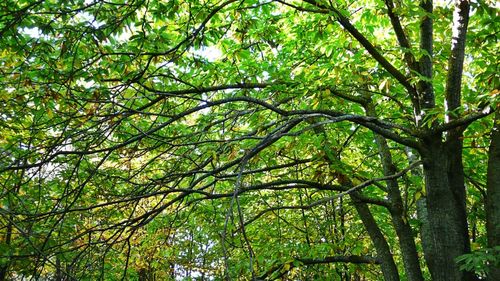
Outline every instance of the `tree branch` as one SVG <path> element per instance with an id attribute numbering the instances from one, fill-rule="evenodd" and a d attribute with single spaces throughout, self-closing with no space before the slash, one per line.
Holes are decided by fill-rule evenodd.
<path id="1" fill-rule="evenodd" d="M 47 156 L 42 160 L 38 162 L 30 164 L 14 166 L 8 166 L 0 169 L 0 173 L 11 170 L 17 170 L 34 168 L 39 167 L 55 159 L 56 157 L 66 155 L 89 155 L 112 151 L 122 148 L 143 139 L 156 132 L 189 115 L 202 110 L 208 108 L 234 102 L 245 102 L 261 106 L 278 114 L 284 116 L 301 115 L 300 122 L 309 116 L 316 115 L 323 115 L 328 118 L 333 122 L 349 121 L 357 123 L 370 129 L 371 130 L 399 143 L 416 148 L 419 144 L 412 139 L 404 138 L 389 129 L 395 128 L 402 130 L 407 133 L 414 134 L 411 130 L 402 126 L 385 121 L 376 118 L 359 115 L 354 115 L 328 110 L 306 110 L 286 111 L 262 100 L 245 96 L 238 96 L 214 101 L 205 101 L 204 104 L 191 108 L 172 116 L 169 120 L 153 128 L 135 135 L 120 143 L 109 147 L 85 150 L 61 150 Z M 268 84 L 243 84 L 239 85 L 230 85 L 193 89 L 174 91 L 177 93 L 199 93 L 205 91 L 215 91 L 240 87 L 253 88 L 266 87 Z M 168 95 L 175 93 L 172 90 Z M 159 91 L 158 94 L 163 94 Z"/>
<path id="2" fill-rule="evenodd" d="M 435 107 L 435 101 L 432 82 L 432 74 L 433 64 L 432 60 L 433 56 L 433 21 L 432 16 L 433 8 L 433 4 L 432 0 L 421 0 L 420 7 L 425 11 L 425 15 L 422 20 L 420 26 L 420 48 L 425 53 L 421 56 L 419 66 L 421 67 L 419 72 L 423 79 L 420 79 L 417 85 L 420 103 L 420 108 L 427 108 L 427 109 Z"/>
<path id="3" fill-rule="evenodd" d="M 325 204 L 333 200 L 352 193 L 360 202 L 376 204 L 388 208 L 389 206 L 388 202 L 386 201 L 368 197 L 356 192 L 368 186 L 377 182 L 397 179 L 416 167 L 422 163 L 420 161 L 416 161 L 405 169 L 395 174 L 383 177 L 367 180 L 362 183 L 350 188 L 334 185 L 326 185 L 315 182 L 300 180 L 286 180 L 262 184 L 257 186 L 248 187 L 239 191 L 241 193 L 253 190 L 260 190 L 264 189 L 277 190 L 289 189 L 293 188 L 312 187 L 321 190 L 343 190 L 339 193 L 316 201 L 310 204 L 303 206 L 285 206 L 273 207 L 263 210 L 251 219 L 245 223 L 245 225 L 250 224 L 268 212 L 279 210 L 308 210 L 320 205 Z M 215 197 L 228 197 L 233 196 L 233 193 L 217 195 Z M 299 186 L 296 184 L 301 184 L 304 186 Z M 280 185 L 286 185 L 284 186 L 278 186 Z"/>
<path id="4" fill-rule="evenodd" d="M 302 258 L 298 257 L 294 258 L 294 260 L 277 265 L 272 267 L 266 272 L 256 280 L 275 280 L 282 277 L 295 267 L 306 265 L 311 265 L 333 263 L 342 263 L 365 264 L 381 264 L 380 258 L 369 256 L 347 255 L 349 256 L 328 256 L 320 259 L 318 258 Z"/>
<path id="5" fill-rule="evenodd" d="M 409 82 L 407 77 L 392 65 L 385 57 L 381 55 L 372 43 L 352 25 L 348 18 L 344 16 L 336 9 L 332 7 L 327 7 L 315 1 L 317 0 L 302 0 L 316 7 L 323 9 L 327 9 L 331 10 L 334 14 L 334 16 L 340 24 L 343 27 L 360 43 L 377 62 L 397 80 L 406 88 L 409 93 L 413 93 L 416 91 L 413 87 Z"/>
<path id="6" fill-rule="evenodd" d="M 450 112 L 461 106 L 461 87 L 465 50 L 467 30 L 468 26 L 470 5 L 469 0 L 455 0 L 455 8 L 453 16 L 451 52 L 449 59 L 446 86 L 446 111 Z M 447 115 L 447 121 L 451 121 L 455 117 L 452 115 Z"/>
<path id="7" fill-rule="evenodd" d="M 385 3 L 388 10 L 388 15 L 390 19 L 397 38 L 400 46 L 404 49 L 404 57 L 406 62 L 408 66 L 411 70 L 418 71 L 419 67 L 417 62 L 415 58 L 411 52 L 411 45 L 404 30 L 402 26 L 399 18 L 394 12 L 394 2 L 391 0 L 384 0 Z"/>
<path id="8" fill-rule="evenodd" d="M 484 110 L 479 112 L 475 112 L 465 116 L 455 119 L 443 124 L 436 126 L 422 134 L 423 137 L 437 134 L 443 132 L 449 131 L 458 128 L 462 131 L 470 124 L 473 122 L 491 114 L 494 112 L 489 106 L 488 108 Z"/>

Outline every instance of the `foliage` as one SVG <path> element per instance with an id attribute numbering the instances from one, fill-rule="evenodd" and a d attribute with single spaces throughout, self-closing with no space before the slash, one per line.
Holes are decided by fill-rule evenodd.
<path id="1" fill-rule="evenodd" d="M 480 249 L 473 252 L 469 254 L 466 254 L 457 258 L 457 262 L 459 263 L 462 270 L 474 271 L 479 275 L 484 277 L 488 275 L 490 267 L 500 267 L 500 247 L 490 248 Z"/>
<path id="2" fill-rule="evenodd" d="M 430 12 L 414 1 L 366 0 L 353 1 L 169 0 L 71 0 L 67 1 L 5 0 L 0 5 L 0 278 L 24 277 L 75 280 L 263 279 L 326 280 L 389 279 L 386 270 L 393 260 L 400 280 L 428 279 L 433 274 L 424 259 L 425 236 L 421 230 L 426 221 L 419 208 L 431 192 L 426 184 L 426 151 L 433 136 L 440 142 L 459 130 L 460 148 L 467 191 L 468 236 L 475 246 L 486 249 L 485 189 L 492 116 L 499 100 L 500 80 L 497 55 L 499 23 L 494 1 L 471 2 L 466 52 L 457 94 L 461 104 L 450 109 L 447 83 L 453 59 L 451 44 L 454 4 L 437 0 Z M 485 262 L 494 260 L 487 250 L 460 255 L 461 269 L 486 274 Z M 431 50 L 420 46 L 422 22 L 431 17 L 434 27 Z M 417 278 L 410 274 L 407 257 L 414 255 Z M 431 87 L 433 91 L 433 107 L 423 101 Z M 431 58 L 431 75 L 424 71 L 426 58 Z"/>

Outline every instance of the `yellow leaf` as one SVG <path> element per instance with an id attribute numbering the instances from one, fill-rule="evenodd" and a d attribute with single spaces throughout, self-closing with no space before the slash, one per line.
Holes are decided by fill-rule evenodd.
<path id="1" fill-rule="evenodd" d="M 415 195 L 415 201 L 418 201 L 421 197 L 422 193 L 420 192 L 416 192 Z"/>
<path id="2" fill-rule="evenodd" d="M 355 177 L 353 178 L 352 179 L 352 183 L 356 186 L 362 184 L 362 183 L 361 179 L 360 179 L 356 177 Z"/>
<path id="3" fill-rule="evenodd" d="M 285 263 L 283 267 L 283 272 L 289 271 L 291 267 L 291 264 L 289 263 Z"/>
<path id="4" fill-rule="evenodd" d="M 238 154 L 238 150 L 233 148 L 232 147 L 231 152 L 228 157 L 228 160 L 232 160 L 236 158 Z"/>
<path id="5" fill-rule="evenodd" d="M 317 109 L 317 108 L 319 105 L 319 101 L 317 98 L 315 101 L 314 99 L 313 107 L 312 105 L 313 109 Z"/>

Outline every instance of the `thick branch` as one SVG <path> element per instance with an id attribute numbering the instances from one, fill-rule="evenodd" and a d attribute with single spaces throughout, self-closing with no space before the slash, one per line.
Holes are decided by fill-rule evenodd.
<path id="1" fill-rule="evenodd" d="M 329 9 L 333 12 L 335 17 L 342 27 L 343 27 L 360 43 L 377 62 L 397 80 L 406 88 L 408 92 L 413 93 L 415 92 L 413 86 L 409 82 L 407 77 L 397 69 L 382 55 L 380 53 L 371 42 L 352 25 L 348 18 L 344 16 L 336 9 L 332 7 L 327 7 L 319 3 L 314 0 L 303 0 L 310 4 L 319 8 L 325 9 Z"/>
<path id="2" fill-rule="evenodd" d="M 275 280 L 280 278 L 289 272 L 292 268 L 303 265 L 327 264 L 328 263 L 343 263 L 366 264 L 380 264 L 381 262 L 377 257 L 365 256 L 350 255 L 348 256 L 328 256 L 320 259 L 318 258 L 304 258 L 296 257 L 293 261 L 281 264 L 274 266 L 265 273 L 260 276 L 258 280 Z"/>
<path id="3" fill-rule="evenodd" d="M 374 183 L 389 180 L 394 180 L 402 176 L 410 170 L 420 165 L 420 161 L 418 161 L 413 163 L 405 169 L 392 175 L 368 180 L 360 184 L 350 188 L 342 186 L 332 185 L 326 185 L 308 181 L 300 180 L 286 180 L 275 182 L 258 185 L 259 186 L 248 187 L 240 191 L 240 193 L 246 192 L 252 190 L 272 189 L 274 190 L 281 189 L 286 189 L 308 187 L 312 187 L 321 190 L 342 190 L 342 192 L 332 196 L 324 198 L 307 205 L 301 206 L 285 206 L 273 207 L 263 210 L 250 220 L 245 223 L 246 224 L 252 223 L 263 215 L 269 212 L 279 210 L 292 210 L 296 209 L 303 210 L 308 210 L 349 194 L 353 195 L 358 201 L 365 203 L 370 203 L 386 207 L 388 207 L 388 203 L 385 201 L 379 200 L 365 196 L 358 192 L 356 192 Z M 217 197 L 229 197 L 233 195 L 232 193 L 228 194 L 215 195 Z M 302 186 L 297 186 L 297 184 L 302 184 Z"/>
<path id="4" fill-rule="evenodd" d="M 351 95 L 338 90 L 331 87 L 325 87 L 325 89 L 329 89 L 330 91 L 333 95 L 349 101 L 357 103 L 363 105 L 369 102 L 369 100 L 365 98 L 364 97 Z"/>
<path id="5" fill-rule="evenodd" d="M 420 72 L 421 78 L 417 85 L 418 89 L 421 108 L 433 108 L 435 105 L 435 101 L 432 83 L 432 73 L 433 65 L 432 61 L 433 53 L 433 19 L 432 21 L 433 4 L 432 0 L 421 0 L 420 7 L 424 10 L 425 14 L 420 25 L 420 48 L 424 53 L 420 59 Z"/>
<path id="6" fill-rule="evenodd" d="M 447 113 L 456 109 L 461 106 L 461 87 L 465 49 L 467 28 L 468 27 L 470 4 L 468 0 L 455 0 L 455 8 L 453 18 L 451 52 L 448 64 L 448 71 L 446 85 L 446 107 Z M 454 119 L 454 115 L 448 115 L 448 121 Z"/>
<path id="7" fill-rule="evenodd" d="M 351 256 L 332 256 L 326 257 L 322 259 L 314 259 L 300 258 L 296 258 L 296 260 L 300 261 L 302 264 L 307 265 L 317 264 L 330 263 L 339 262 L 350 263 L 361 264 L 365 263 L 374 264 L 380 264 L 380 260 L 377 258 L 369 256 L 357 256 L 353 255 Z"/>
<path id="8" fill-rule="evenodd" d="M 392 129 L 398 129 L 412 136 L 418 136 L 418 134 L 409 128 L 387 121 L 378 119 L 374 117 L 352 114 L 346 114 L 342 112 L 330 110 L 296 110 L 285 113 L 288 115 L 300 115 L 306 117 L 318 117 L 322 116 L 328 118 L 332 122 L 350 121 L 367 128 L 381 135 L 398 143 L 414 148 L 418 148 L 418 142 L 411 138 L 406 138 L 392 131 Z"/>
<path id="9" fill-rule="evenodd" d="M 404 267 L 409 281 L 424 281 L 419 262 L 418 254 L 412 232 L 411 226 L 406 222 L 407 214 L 403 201 L 399 185 L 396 179 L 386 181 L 390 206 L 390 212 L 393 225 L 397 235 L 402 254 Z M 375 141 L 377 145 L 381 161 L 383 167 L 384 175 L 390 175 L 396 173 L 397 170 L 395 165 L 386 139 L 379 135 L 375 135 Z M 372 116 L 376 116 L 375 106 L 372 103 L 364 107 L 368 115 Z"/>
<path id="10" fill-rule="evenodd" d="M 485 212 L 486 210 L 486 224 L 488 243 L 488 247 L 493 247 L 500 246 L 500 108 L 498 108 L 494 119 L 494 123 L 491 135 L 491 141 L 488 153 L 487 185 L 486 189 L 487 191 Z M 487 281 L 500 280 L 500 268 L 492 265 L 490 267 L 490 272 Z"/>
<path id="11" fill-rule="evenodd" d="M 411 52 L 411 45 L 403 28 L 400 21 L 398 16 L 394 12 L 394 2 L 391 0 L 385 0 L 385 3 L 388 10 L 388 15 L 390 19 L 397 38 L 400 46 L 404 49 L 404 57 L 406 62 L 408 66 L 411 70 L 418 71 L 419 67 L 417 63 L 415 58 Z"/>
<path id="12" fill-rule="evenodd" d="M 493 113 L 492 109 L 488 107 L 488 108 L 484 110 L 479 112 L 475 112 L 465 116 L 455 119 L 443 124 L 436 126 L 422 135 L 423 137 L 433 135 L 447 131 L 453 130 L 458 128 L 462 131 L 470 124 L 475 121 L 480 119 Z"/>
<path id="13" fill-rule="evenodd" d="M 15 166 L 10 166 L 0 169 L 0 173 L 5 171 L 27 169 L 39 167 L 51 161 L 59 156 L 68 155 L 89 155 L 112 151 L 122 148 L 145 138 L 183 118 L 189 115 L 207 108 L 234 102 L 245 102 L 261 106 L 278 114 L 284 116 L 302 115 L 297 121 L 301 121 L 309 115 L 322 115 L 329 118 L 333 122 L 349 121 L 357 123 L 370 129 L 392 140 L 405 145 L 416 148 L 419 144 L 412 139 L 402 137 L 396 133 L 393 132 L 389 129 L 396 128 L 412 134 L 411 130 L 399 125 L 368 116 L 346 114 L 341 112 L 326 110 L 311 110 L 285 111 L 271 104 L 259 99 L 243 96 L 239 96 L 213 101 L 205 101 L 204 104 L 191 108 L 173 116 L 167 121 L 149 130 L 136 135 L 118 144 L 109 147 L 94 149 L 75 151 L 62 150 L 46 156 L 44 160 L 31 164 Z M 226 86 L 221 86 L 177 91 L 177 93 L 188 91 L 195 93 L 221 90 L 239 86 L 231 85 Z M 241 84 L 240 87 L 252 88 L 265 87 L 265 84 Z"/>
<path id="14" fill-rule="evenodd" d="M 139 84 L 144 88 L 149 91 L 163 96 L 170 96 L 174 97 L 181 96 L 189 94 L 200 94 L 204 93 L 220 91 L 224 90 L 245 89 L 262 89 L 270 86 L 279 85 L 276 83 L 236 83 L 238 84 L 219 85 L 215 86 L 203 87 L 194 87 L 186 89 L 178 90 L 164 91 L 153 88 L 148 86 L 144 84 Z"/>

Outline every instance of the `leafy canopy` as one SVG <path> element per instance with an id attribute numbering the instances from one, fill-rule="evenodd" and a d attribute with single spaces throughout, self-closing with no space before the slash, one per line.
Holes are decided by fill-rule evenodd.
<path id="1" fill-rule="evenodd" d="M 350 1 L 260 1 L 118 0 L 22 1 L 4 0 L 0 6 L 0 105 L 0 157 L 0 264 L 7 266 L 19 276 L 53 276 L 62 272 L 78 280 L 158 278 L 248 278 L 258 276 L 277 278 L 286 273 L 292 278 L 326 280 L 355 275 L 373 280 L 381 274 L 373 245 L 348 195 L 356 193 L 357 200 L 370 203 L 373 216 L 386 236 L 401 270 L 401 258 L 394 229 L 389 225 L 388 195 L 374 134 L 387 138 L 402 189 L 405 221 L 417 230 L 416 203 L 425 193 L 420 173 L 408 173 L 419 139 L 427 132 L 439 131 L 446 114 L 484 119 L 474 123 L 464 135 L 465 170 L 471 183 L 484 184 L 488 129 L 492 122 L 479 110 L 498 101 L 497 33 L 500 23 L 490 1 L 473 3 L 463 81 L 462 106 L 447 113 L 444 96 L 452 30 L 450 26 L 452 7 L 445 1 L 437 1 L 431 16 L 413 1 L 399 1 L 392 11 L 398 16 L 411 44 L 407 49 L 398 45 L 385 2 L 376 0 Z M 432 80 L 406 66 L 406 55 L 418 59 L 430 55 L 418 47 L 420 20 L 428 15 L 434 19 L 434 67 Z M 417 113 L 407 90 L 421 82 L 433 83 L 437 107 Z M 471 223 L 476 226 L 478 247 L 485 246 L 481 188 L 471 190 L 468 199 Z M 314 259 L 355 256 L 361 262 L 341 263 L 314 263 Z M 372 50 L 352 35 L 349 25 L 371 44 Z"/>

